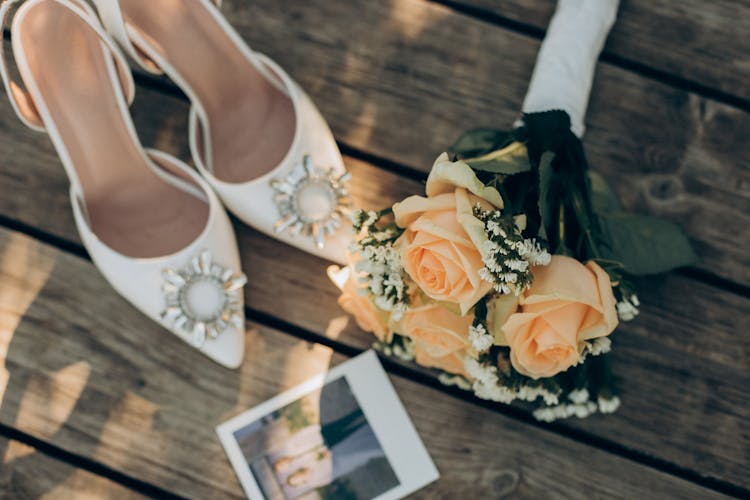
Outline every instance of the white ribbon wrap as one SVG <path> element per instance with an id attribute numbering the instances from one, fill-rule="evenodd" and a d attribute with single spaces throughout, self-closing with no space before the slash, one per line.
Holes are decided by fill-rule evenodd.
<path id="1" fill-rule="evenodd" d="M 610 29 L 615 21 L 619 0 L 559 0 L 556 11 L 551 21 L 540 49 L 522 110 L 526 113 L 544 111 L 552 109 L 562 109 L 569 114 L 571 121 L 571 129 L 579 138 L 583 136 L 585 129 L 584 118 L 590 94 L 596 63 Z"/>

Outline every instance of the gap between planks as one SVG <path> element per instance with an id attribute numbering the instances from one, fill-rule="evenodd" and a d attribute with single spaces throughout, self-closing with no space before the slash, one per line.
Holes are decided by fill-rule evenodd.
<path id="1" fill-rule="evenodd" d="M 409 165 L 388 159 L 362 150 L 337 139 L 337 144 L 342 154 L 368 163 L 382 170 L 419 182 L 425 182 L 427 178 L 427 173 Z M 725 291 L 746 297 L 750 297 L 750 286 L 739 283 L 702 269 L 690 267 L 677 270 L 678 274 Z M 171 96 L 188 103 L 190 102 L 186 95 L 176 85 L 163 78 L 138 72 L 133 74 L 136 83 L 151 90 Z"/>
<path id="2" fill-rule="evenodd" d="M 750 100 L 723 90 L 677 74 L 669 71 L 665 71 L 658 68 L 618 54 L 605 48 L 600 55 L 599 61 L 619 68 L 660 83 L 665 84 L 684 91 L 696 94 L 750 113 Z M 457 13 L 485 23 L 539 40 L 543 39 L 546 34 L 546 29 L 507 17 L 488 8 L 469 4 L 454 0 L 422 0 L 445 7 Z"/>
<path id="3" fill-rule="evenodd" d="M 645 78 L 731 106 L 750 113 L 750 99 L 745 98 L 711 85 L 704 84 L 696 80 L 682 76 L 673 72 L 662 70 L 656 67 L 622 55 L 610 50 L 605 47 L 600 56 L 599 61 L 641 76 Z M 422 1 L 445 7 L 456 13 L 514 33 L 524 35 L 537 40 L 543 39 L 547 30 L 532 24 L 505 16 L 489 8 L 456 0 L 422 0 Z M 10 41 L 10 33 L 8 29 L 3 29 L 3 37 L 6 41 Z"/>
<path id="4" fill-rule="evenodd" d="M 619 68 L 656 82 L 730 106 L 746 112 L 750 112 L 750 100 L 737 95 L 687 77 L 649 65 L 611 51 L 605 47 L 598 61 Z M 456 13 L 493 26 L 538 40 L 542 40 L 546 33 L 546 29 L 521 21 L 507 17 L 489 9 L 454 0 L 421 0 L 445 7 Z M 164 80 L 147 74 L 141 75 L 161 81 Z M 9 39 L 7 30 L 3 34 Z"/>
<path id="5" fill-rule="evenodd" d="M 697 317 L 670 299 L 666 321 L 653 315 L 660 293 L 651 292 L 651 311 L 644 312 L 654 324 L 633 325 L 617 353 L 619 361 L 623 362 L 622 375 L 637 377 L 628 384 L 627 391 L 656 391 L 657 397 L 636 396 L 620 416 L 583 423 L 572 421 L 563 425 L 596 434 L 606 441 L 615 439 L 623 442 L 625 447 L 695 471 L 705 477 L 715 477 L 722 481 L 748 486 L 742 482 L 743 439 L 728 438 L 727 426 L 715 433 L 715 439 L 702 440 L 706 420 L 715 424 L 730 422 L 738 426 L 739 406 L 746 398 L 739 394 L 741 385 L 736 382 L 718 386 L 727 403 L 717 402 L 713 389 L 708 392 L 703 388 L 721 384 L 721 376 L 735 373 L 739 358 L 717 350 L 717 340 L 733 333 L 726 327 L 738 322 L 711 314 L 721 301 L 728 300 L 737 312 L 746 310 L 746 303 L 720 293 L 713 293 L 705 286 L 699 285 L 700 296 L 707 294 L 705 311 L 698 300 L 689 300 L 690 307 L 698 306 L 712 320 L 723 321 L 712 340 L 703 342 L 700 338 L 690 338 L 680 341 L 680 328 L 686 327 L 680 319 L 687 312 L 689 318 Z M 12 217 L 19 216 L 27 223 L 74 241 L 76 237 L 64 191 L 67 184 L 51 147 L 37 148 L 35 134 L 33 142 L 21 137 L 9 142 L 22 157 L 27 156 L 34 164 L 24 167 L 9 165 L 9 181 L 15 193 L 7 198 L 12 208 L 4 211 Z M 297 274 L 313 280 L 309 285 L 329 299 L 334 308 L 333 286 L 321 274 L 304 275 L 311 261 L 307 255 L 246 230 L 237 233 L 241 246 L 252 250 L 248 256 L 262 268 L 271 266 L 280 255 L 300 264 L 291 266 L 279 275 L 281 285 L 291 292 L 298 285 Z M 350 165 L 363 183 L 371 183 L 373 188 L 362 193 L 362 183 L 351 186 L 367 208 L 381 200 L 418 191 L 419 185 L 350 158 Z M 160 108 L 163 98 L 148 106 L 149 114 L 144 116 L 137 105 L 134 114 L 146 138 L 173 154 L 185 155 L 184 146 L 177 138 L 184 138 L 184 128 L 174 121 L 174 112 Z M 323 332 L 327 321 L 303 303 L 269 304 L 263 297 L 263 286 L 250 286 L 249 303 L 277 317 L 279 308 L 293 307 L 289 317 L 307 331 Z M 675 402 L 675 409 L 661 409 L 663 397 L 671 395 L 657 386 L 666 382 L 671 388 L 683 375 L 694 381 L 696 388 L 685 389 L 683 397 Z M 28 172 L 29 187 L 52 189 L 44 208 L 35 205 L 23 185 L 15 186 L 14 182 L 26 179 L 20 172 Z M 348 327 L 340 339 L 360 349 L 370 346 L 371 337 Z M 662 434 L 640 429 L 650 421 L 638 416 L 640 412 L 657 412 L 653 424 L 665 426 Z M 650 331 L 654 329 L 672 333 L 662 340 Z M 53 217 L 44 211 L 50 208 L 66 212 Z M 700 375 L 690 376 L 690 366 L 700 366 Z M 699 454 L 707 454 L 715 460 L 706 464 Z M 157 98 L 159 94 L 143 89 L 146 97 Z M 258 283 L 265 283 L 269 275 L 261 272 Z M 672 426 L 672 420 L 684 418 L 683 425 Z M 687 348 L 675 349 L 675 343 L 687 342 Z M 154 116 L 163 117 L 167 122 L 153 121 Z M 653 352 L 648 347 L 652 339 L 656 344 Z M 682 283 L 676 290 L 682 290 L 691 283 Z M 674 278 L 666 277 L 663 284 L 672 283 Z M 685 355 L 693 364 L 681 361 Z M 708 357 L 700 356 L 704 349 Z"/>
<path id="6" fill-rule="evenodd" d="M 691 470 L 578 429 L 566 427 L 558 423 L 547 424 L 536 421 L 530 413 L 521 408 L 480 399 L 463 390 L 443 385 L 433 376 L 422 370 L 388 357 L 377 354 L 387 372 L 440 391 L 454 398 L 498 413 L 527 425 L 564 437 L 661 472 L 723 494 L 740 498 L 750 497 L 750 490 L 723 480 L 702 476 Z M 154 485 L 129 476 L 95 461 L 70 452 L 0 423 L 0 435 L 23 442 L 36 448 L 44 448 L 52 456 L 64 456 L 77 466 L 108 478 L 141 493 L 149 494 L 153 491 L 176 498 L 182 498 Z M 346 357 L 353 357 L 366 350 L 343 343 L 288 322 L 264 312 L 245 306 L 245 313 L 249 321 L 310 343 L 322 345 Z M 82 245 L 0 216 L 0 226 L 19 232 L 90 263 L 90 256 Z"/>
<path id="7" fill-rule="evenodd" d="M 631 402 L 620 414 L 606 419 L 593 419 L 587 422 L 567 421 L 564 426 L 595 434 L 605 441 L 618 440 L 626 447 L 697 472 L 703 476 L 748 487 L 743 480 L 745 441 L 730 436 L 730 428 L 742 429 L 739 417 L 746 400 L 737 377 L 723 384 L 725 375 L 746 377 L 737 371 L 747 346 L 742 343 L 733 355 L 718 348 L 731 340 L 739 320 L 713 314 L 724 304 L 739 313 L 747 309 L 748 303 L 696 283 L 697 295 L 688 296 L 688 309 L 669 298 L 665 319 L 654 315 L 660 295 L 674 285 L 678 291 L 691 287 L 691 283 L 668 276 L 643 290 L 650 293 L 650 305 L 644 308 L 645 322 L 630 326 L 616 355 L 625 378 L 634 377 L 624 389 L 624 396 L 633 395 Z M 3 211 L 11 217 L 19 216 L 24 222 L 74 241 L 76 236 L 65 191 L 66 181 L 50 147 L 37 147 L 37 139 L 27 141 L 22 135 L 8 142 L 22 158 L 28 158 L 32 165 L 8 165 L 9 208 Z M 277 269 L 280 286 L 288 293 L 297 290 L 299 275 L 337 311 L 333 288 L 322 272 L 309 274 L 310 256 L 243 228 L 237 232 L 241 247 L 251 251 L 248 257 L 261 268 L 272 269 L 279 258 L 290 259 L 290 266 Z M 365 207 L 373 207 L 382 200 L 409 194 L 419 189 L 419 185 L 350 158 L 350 165 L 360 182 L 351 186 Z M 137 106 L 133 112 L 145 137 L 167 151 L 184 156 L 184 128 L 175 122 L 174 112 L 160 107 L 168 101 L 162 97 L 148 106 L 149 114 L 144 116 Z M 334 310 L 323 308 L 320 313 L 305 303 L 310 297 L 299 302 L 269 301 L 264 298 L 264 286 L 251 285 L 247 293 L 251 305 L 280 317 L 289 306 L 289 320 L 308 331 L 323 332 Z M 681 336 L 680 328 L 690 327 L 681 319 L 685 313 L 689 319 L 701 318 L 720 322 L 717 331 L 711 332 L 702 326 L 696 335 Z M 371 337 L 350 326 L 338 338 L 360 349 L 370 347 Z M 662 388 L 675 386 L 683 377 L 696 386 L 674 394 Z M 34 189 L 50 189 L 43 207 L 34 202 Z M 721 427 L 703 440 L 707 422 Z M 268 274 L 261 271 L 255 283 L 270 283 Z M 661 403 L 671 397 L 677 398 L 671 408 Z M 143 89 L 146 97 L 157 98 L 159 94 Z M 653 419 L 641 417 L 655 411 Z M 649 423 L 660 431 L 648 430 Z M 369 182 L 373 189 L 362 189 Z M 708 341 L 701 337 L 710 332 Z M 700 317 L 691 311 L 696 307 Z M 167 121 L 162 124 L 155 116 Z M 713 460 L 706 463 L 706 455 Z"/>
<path id="8" fill-rule="evenodd" d="M 273 2 L 260 0 L 251 4 L 234 1 L 225 2 L 227 18 L 253 47 L 280 62 L 313 95 L 337 137 L 358 148 L 427 171 L 437 155 L 463 131 L 476 126 L 494 127 L 512 123 L 517 117 L 539 47 L 538 40 L 484 23 L 423 0 L 399 0 L 391 3 L 359 2 L 313 4 L 295 1 L 281 9 Z M 745 132 L 750 132 L 750 115 L 734 108 L 645 78 L 610 65 L 599 65 L 587 117 L 586 145 L 591 166 L 604 174 L 630 209 L 681 221 L 703 259 L 696 267 L 741 283 L 750 284 L 746 257 L 733 242 L 748 220 L 747 173 L 738 168 L 748 155 Z"/>
<path id="9" fill-rule="evenodd" d="M 67 465 L 72 469 L 80 469 L 100 478 L 105 478 L 127 489 L 150 498 L 175 499 L 179 500 L 185 498 L 157 486 L 123 473 L 99 462 L 61 448 L 53 444 L 35 437 L 27 433 L 1 423 L 0 424 L 0 443 L 4 437 L 9 442 L 14 441 L 22 444 L 32 449 L 34 453 L 40 453 L 50 459 Z M 114 493 L 119 498 L 126 498 L 130 492 L 126 491 L 115 492 L 113 488 L 109 488 L 107 497 L 114 498 Z M 44 474 L 46 482 L 48 480 L 49 469 L 35 471 L 35 475 Z M 77 495 L 83 493 L 76 487 L 70 494 Z M 104 494 L 100 490 L 97 495 Z"/>
<path id="10" fill-rule="evenodd" d="M 400 167 L 397 163 L 393 163 L 394 168 L 398 168 L 400 169 Z M 413 177 L 416 178 L 418 177 Z M 400 174 L 400 170 L 399 171 Z"/>
<path id="11" fill-rule="evenodd" d="M 318 25 L 319 18 L 331 18 L 330 7 L 312 8 L 300 3 L 278 11 L 273 3 L 249 6 L 227 1 L 225 14 L 243 36 L 300 74 L 296 75 L 305 88 L 317 91 L 317 99 L 338 137 L 351 145 L 352 156 L 396 160 L 386 163 L 375 161 L 384 170 L 403 172 L 413 179 L 435 159 L 430 150 L 439 151 L 462 130 L 471 126 L 466 117 L 482 113 L 488 103 L 494 106 L 501 122 L 507 121 L 508 102 L 516 103 L 526 85 L 538 41 L 507 30 L 493 29 L 492 25 L 461 15 L 430 1 L 402 0 L 391 7 L 367 7 L 363 13 L 342 5 L 340 17 L 369 14 L 374 20 L 391 14 L 398 23 L 406 23 L 413 8 L 431 17 L 442 18 L 455 43 L 482 43 L 500 50 L 512 45 L 519 59 L 501 63 L 478 55 L 476 47 L 465 52 L 442 46 L 444 37 L 429 29 L 418 44 L 398 30 L 427 28 L 418 23 L 394 29 L 393 22 L 383 24 L 383 36 L 369 45 L 341 40 L 340 34 L 321 26 L 320 33 L 306 29 L 307 24 Z M 731 113 L 727 106 L 666 85 L 660 85 L 607 66 L 597 76 L 590 114 L 588 153 L 592 163 L 607 161 L 601 167 L 628 207 L 681 221 L 703 259 L 690 276 L 735 292 L 748 292 L 747 257 L 728 239 L 730 234 L 743 235 L 746 176 L 721 152 L 739 148 L 734 161 L 743 162 L 744 143 L 737 142 L 750 123 L 750 116 L 742 112 Z M 275 38 L 273 27 L 299 18 L 308 20 L 289 31 L 288 44 L 308 44 L 310 56 L 321 61 L 313 66 L 304 60 L 295 60 L 294 51 L 278 54 L 273 49 L 283 42 Z M 422 86 L 437 76 L 450 80 L 462 66 L 472 67 L 481 66 L 473 84 L 449 89 L 437 81 L 432 92 L 424 94 Z M 359 65 L 371 67 L 379 76 L 376 87 L 368 80 L 351 82 L 344 73 L 328 76 L 328 71 L 345 72 L 350 65 L 336 62 L 355 54 Z M 414 131 L 433 126 L 429 139 L 416 132 L 392 134 L 388 123 L 405 119 L 404 113 L 412 115 Z M 138 81 L 151 82 L 158 90 L 176 97 L 183 94 L 164 79 L 151 77 Z M 494 91 L 489 76 L 501 71 L 509 76 L 500 92 Z M 642 103 L 640 111 L 615 104 L 617 96 Z M 655 122 L 676 119 L 685 125 L 666 129 L 653 126 Z M 441 60 L 457 58 L 459 69 L 430 58 L 433 53 L 442 55 Z M 393 91 L 399 99 L 408 98 L 413 104 L 394 107 Z M 623 174 L 631 169 L 640 169 L 637 179 Z M 603 113 L 602 102 L 613 102 L 611 110 Z M 632 120 L 643 122 L 643 127 L 626 127 Z M 736 217 L 726 217 L 723 212 L 739 211 Z M 667 132 L 658 143 L 651 138 Z M 360 77 L 356 64 L 353 78 Z M 381 118 L 370 123 L 368 116 Z M 444 120 L 447 112 L 455 119 Z M 321 73 L 321 65 L 330 67 Z"/>
<path id="12" fill-rule="evenodd" d="M 174 349 L 141 349 L 144 341 L 153 341 L 160 327 L 144 317 L 133 316 L 128 306 L 112 292 L 90 263 L 23 236 L 2 231 L 6 240 L 18 244 L 10 254 L 44 268 L 50 263 L 56 271 L 27 274 L 17 267 L 7 267 L 10 290 L 36 289 L 41 275 L 45 277 L 36 312 L 29 313 L 9 307 L 10 316 L 21 314 L 32 322 L 15 330 L 19 335 L 10 370 L 20 378 L 24 392 L 11 391 L 6 417 L 19 418 L 21 406 L 27 406 L 24 427 L 78 450 L 95 448 L 104 462 L 120 464 L 135 475 L 147 477 L 193 497 L 200 490 L 237 496 L 239 491 L 210 425 L 243 408 L 252 406 L 334 364 L 347 360 L 330 349 L 250 322 L 248 334 L 254 345 L 241 372 L 222 373 L 205 363 L 195 364 L 201 355 L 182 343 Z M 711 497 L 711 490 L 595 448 L 561 436 L 520 423 L 480 408 L 435 397 L 444 394 L 401 377 L 393 377 L 393 382 L 403 393 L 405 406 L 419 417 L 414 420 L 444 474 L 442 486 L 457 493 L 464 491 L 470 483 L 486 491 L 515 491 L 533 498 L 543 493 L 568 497 L 589 487 L 598 495 L 632 497 L 650 491 L 657 497 L 673 493 L 688 498 Z M 70 334 L 55 348 L 44 350 L 37 359 L 28 358 L 41 340 L 38 325 L 73 312 L 61 301 L 73 276 L 81 276 L 80 286 L 72 292 L 72 305 L 100 296 L 114 313 L 106 318 L 88 310 L 66 325 Z M 47 408 L 22 404 L 28 395 L 46 399 L 49 384 L 75 404 L 74 413 L 50 418 Z M 194 451 L 196 437 L 207 445 L 199 454 L 215 466 L 186 458 L 184 446 Z M 456 427 L 455 438 L 434 432 L 449 423 L 467 422 Z M 112 335 L 111 327 L 118 328 L 125 321 L 134 326 L 127 337 Z M 121 442 L 121 437 L 140 428 L 147 432 L 140 440 Z M 185 388 L 195 387 L 194 399 L 184 400 Z M 135 452 L 121 461 L 123 445 Z M 437 484 L 423 491 L 426 496 L 437 493 Z M 476 464 L 494 464 L 489 470 L 476 469 Z M 166 456 L 155 452 L 172 443 Z M 495 443 L 503 443 L 506 452 L 498 454 Z M 482 427 L 493 439 L 474 433 Z M 104 336 L 89 335 L 100 327 Z M 60 379 L 60 367 L 65 367 L 66 376 Z M 51 430 L 61 422 L 67 422 L 63 428 Z M 560 483 L 558 473 L 569 479 Z M 284 369 L 294 362 L 292 373 Z M 162 369 L 172 363 L 174 371 Z M 589 474 L 575 472 L 581 467 Z M 258 379 L 256 369 L 265 374 Z M 115 408 L 118 418 L 111 420 Z M 105 422 L 98 417 L 109 414 Z M 569 456 L 580 457 L 571 463 Z"/>

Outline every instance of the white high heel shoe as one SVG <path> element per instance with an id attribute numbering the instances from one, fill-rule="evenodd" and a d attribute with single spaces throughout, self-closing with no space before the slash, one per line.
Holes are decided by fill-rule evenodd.
<path id="1" fill-rule="evenodd" d="M 191 102 L 189 143 L 195 164 L 229 209 L 247 224 L 286 243 L 327 259 L 344 263 L 351 235 L 346 215 L 349 203 L 346 182 L 348 178 L 340 153 L 328 126 L 310 99 L 288 75 L 271 59 L 250 49 L 209 0 L 94 0 L 104 24 L 130 55 L 147 70 L 154 73 L 164 72 L 185 92 Z"/>
<path id="2" fill-rule="evenodd" d="M 0 72 L 11 103 L 21 120 L 32 129 L 48 132 L 69 178 L 71 202 L 81 239 L 97 267 L 117 291 L 141 311 L 227 368 L 240 366 L 244 352 L 244 315 L 241 289 L 245 282 L 232 227 L 216 195 L 200 176 L 182 162 L 160 151 L 142 149 L 127 108 L 134 96 L 134 83 L 125 59 L 103 29 L 92 9 L 80 0 L 27 0 L 16 10 L 11 27 L 12 50 L 24 88 L 10 77 L 3 57 Z M 0 8 L 0 17 L 3 28 L 16 0 L 8 0 Z"/>

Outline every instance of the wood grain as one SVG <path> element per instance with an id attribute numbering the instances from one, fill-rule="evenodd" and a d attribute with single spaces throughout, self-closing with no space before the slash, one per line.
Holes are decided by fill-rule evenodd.
<path id="1" fill-rule="evenodd" d="M 328 119 L 338 139 L 361 150 L 427 172 L 436 156 L 465 130 L 480 126 L 509 127 L 517 117 L 538 49 L 539 41 L 459 14 L 447 8 L 423 0 L 324 2 L 262 0 L 250 3 L 238 0 L 225 2 L 224 13 L 254 48 L 270 55 L 294 76 L 312 96 Z M 750 239 L 750 170 L 741 167 L 750 163 L 750 114 L 609 65 L 599 64 L 587 120 L 588 131 L 585 140 L 590 163 L 612 183 L 628 209 L 662 216 L 681 223 L 697 247 L 702 269 L 740 283 L 750 284 L 750 254 L 744 250 Z"/>
<path id="2" fill-rule="evenodd" d="M 748 423 L 750 400 L 745 387 L 749 386 L 750 339 L 736 333 L 744 330 L 744 323 L 750 312 L 750 301 L 679 276 L 670 276 L 642 282 L 643 314 L 634 322 L 622 326 L 615 337 L 615 363 L 625 402 L 624 408 L 612 417 L 568 421 L 561 425 L 649 456 L 693 470 L 703 476 L 749 486 L 750 430 Z M 326 263 L 261 235 L 244 226 L 236 226 L 245 269 L 251 278 L 246 293 L 247 304 L 258 313 L 280 318 L 292 324 L 360 349 L 368 347 L 372 337 L 357 329 L 336 305 L 336 290 L 325 276 Z M 28 158 L 8 161 L 1 171 L 0 213 L 72 241 L 79 241 L 70 214 L 63 171 L 42 136 L 27 137 L 19 128 L 8 130 L 3 148 L 19 148 Z M 142 89 L 135 110 L 136 122 L 145 142 L 187 157 L 184 132 L 184 105 Z M 347 157 L 353 176 L 352 193 L 362 206 L 372 208 L 423 189 L 420 184 Z"/>
<path id="3" fill-rule="evenodd" d="M 358 149 L 427 171 L 433 156 L 462 130 L 474 124 L 504 126 L 514 119 L 530 73 L 537 42 L 419 0 L 387 3 L 367 2 L 312 4 L 302 2 L 242 4 L 229 2 L 227 13 L 253 45 L 275 57 L 308 89 L 330 120 L 339 138 Z M 711 478 L 748 486 L 749 434 L 747 425 L 748 339 L 741 335 L 748 313 L 748 300 L 673 275 L 646 282 L 642 292 L 646 306 L 639 320 L 618 332 L 616 362 L 626 406 L 614 417 L 566 422 L 560 429 L 572 429 Z M 603 64 L 596 83 L 587 139 L 592 164 L 615 182 L 628 207 L 666 215 L 685 224 L 703 258 L 703 268 L 746 284 L 750 275 L 746 247 L 748 221 L 748 172 L 739 166 L 748 162 L 748 114 Z M 349 324 L 335 305 L 335 291 L 323 276 L 324 263 L 245 229 L 238 231 L 251 281 L 247 299 L 252 308 L 357 347 L 367 346 L 370 338 Z M 76 241 L 67 200 L 67 182 L 47 140 L 20 127 L 3 100 L 0 104 L 0 214 Z M 139 128 L 147 142 L 186 155 L 183 103 L 166 104 L 152 93 L 142 92 L 135 111 Z M 364 204 L 371 207 L 420 189 L 417 184 L 348 158 L 357 180 L 354 187 Z M 128 314 L 115 313 L 113 320 L 122 331 L 133 328 Z M 127 454 L 127 449 L 114 447 L 103 452 L 111 462 Z M 61 313 L 78 306 L 57 291 L 65 306 L 52 308 Z M 149 415 L 125 413 L 137 428 Z M 63 379 L 82 377 L 75 365 L 72 374 L 63 372 Z M 36 406 L 53 396 L 41 391 Z M 83 418 L 96 431 L 103 423 Z M 35 329 L 48 330 L 47 323 L 37 323 Z M 38 351 L 30 347 L 25 355 L 31 358 Z M 110 309 L 94 307 L 89 314 Z"/>
<path id="4" fill-rule="evenodd" d="M 340 140 L 363 151 L 427 172 L 436 156 L 464 130 L 477 126 L 507 127 L 515 119 L 523 97 L 539 41 L 457 14 L 449 9 L 421 0 L 400 0 L 387 4 L 380 2 L 285 2 L 282 8 L 275 2 L 225 2 L 226 16 L 255 48 L 272 55 L 298 79 L 319 105 Z M 600 65 L 589 110 L 587 148 L 592 167 L 606 175 L 629 210 L 663 216 L 681 224 L 697 247 L 701 269 L 741 284 L 750 285 L 750 253 L 743 251 L 750 239 L 750 170 L 740 167 L 750 161 L 750 114 L 607 65 Z M 157 117 L 168 127 L 144 132 L 155 139 L 170 140 L 176 137 L 152 137 L 183 132 L 168 125 L 181 116 L 168 114 Z M 18 121 L 5 111 L 9 106 L 3 99 L 1 131 L 18 128 Z M 24 145 L 2 161 L 24 163 Z M 146 107 L 141 113 L 148 120 L 161 111 Z M 12 180 L 18 183 L 31 181 L 23 175 Z M 339 27 L 345 24 L 358 35 L 354 36 Z"/>
<path id="5" fill-rule="evenodd" d="M 246 359 L 240 371 L 224 370 L 144 317 L 119 298 L 90 263 L 5 229 L 0 230 L 0 362 L 8 374 L 0 416 L 1 422 L 179 494 L 201 498 L 241 497 L 241 492 L 213 429 L 219 422 L 345 360 L 330 350 L 257 325 L 248 325 Z M 441 479 L 417 496 L 449 498 L 467 494 L 474 498 L 512 494 L 520 498 L 571 498 L 575 497 L 660 498 L 669 495 L 685 498 L 714 498 L 716 493 L 625 459 L 478 407 L 399 377 L 392 377 L 395 387 L 443 475 Z"/>
<path id="6" fill-rule="evenodd" d="M 740 21 L 750 15 L 750 1 L 724 0 L 707 2 L 699 0 L 685 0 L 678 2 L 666 0 L 622 0 L 617 20 L 607 41 L 604 52 L 613 56 L 692 81 L 746 99 L 750 99 L 747 82 L 750 77 L 750 24 Z M 507 0 L 500 2 L 489 0 L 457 0 L 455 4 L 478 8 L 506 19 L 539 29 L 546 29 L 557 3 L 552 0 Z"/>
<path id="7" fill-rule="evenodd" d="M 61 500 L 68 499 L 141 499 L 145 497 L 108 479 L 47 456 L 21 442 L 0 437 L 0 455 L 2 459 L 0 469 L 0 499 L 14 500 L 37 499 Z"/>

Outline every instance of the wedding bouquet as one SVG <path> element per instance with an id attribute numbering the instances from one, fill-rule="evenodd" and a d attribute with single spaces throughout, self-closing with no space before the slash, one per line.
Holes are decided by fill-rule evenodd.
<path id="1" fill-rule="evenodd" d="M 547 421 L 572 416 L 585 417 L 595 412 L 612 413 L 619 405 L 610 366 L 611 335 L 620 321 L 632 320 L 639 312 L 633 277 L 662 272 L 695 261 L 691 247 L 678 227 L 662 219 L 623 212 L 617 196 L 602 177 L 589 169 L 580 138 L 596 59 L 616 14 L 617 0 L 561 0 L 539 55 L 522 116 L 513 130 L 478 129 L 466 133 L 435 161 L 426 184 L 426 196 L 414 195 L 380 212 L 358 211 L 354 216 L 355 239 L 348 268 L 331 268 L 328 273 L 341 290 L 340 305 L 354 316 L 361 328 L 377 336 L 376 348 L 440 371 L 440 381 L 472 390 L 478 397 L 506 403 L 521 399 L 535 405 L 534 417 Z"/>

